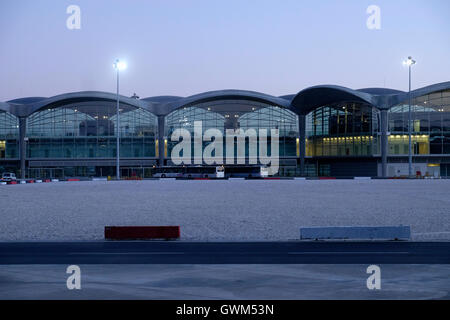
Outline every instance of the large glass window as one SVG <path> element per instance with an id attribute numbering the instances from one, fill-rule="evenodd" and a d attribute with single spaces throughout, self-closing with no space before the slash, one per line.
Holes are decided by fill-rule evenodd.
<path id="1" fill-rule="evenodd" d="M 19 158 L 19 123 L 18 118 L 13 115 L 9 113 L 4 111 L 0 111 L 0 159 L 14 159 Z"/>
<path id="2" fill-rule="evenodd" d="M 275 106 L 271 106 L 258 109 L 256 109 L 241 116 L 239 120 L 240 128 L 246 130 L 250 128 L 267 129 L 268 133 L 272 129 L 278 129 L 279 133 L 279 156 L 297 156 L 297 149 L 296 142 L 299 134 L 298 123 L 298 116 L 289 110 Z"/>
<path id="3" fill-rule="evenodd" d="M 194 129 L 194 121 L 202 121 L 203 132 L 210 128 L 219 129 L 225 137 L 225 130 L 230 129 L 234 130 L 239 129 L 245 130 L 254 129 L 258 132 L 259 129 L 267 129 L 267 133 L 269 138 L 271 129 L 278 129 L 279 133 L 279 156 L 296 156 L 296 142 L 298 135 L 298 119 L 297 115 L 289 110 L 276 106 L 264 103 L 244 100 L 221 100 L 204 103 L 201 103 L 185 107 L 177 110 L 168 115 L 165 119 L 166 136 L 168 140 L 168 156 L 170 156 L 172 148 L 179 142 L 172 142 L 170 138 L 172 134 L 176 129 L 183 128 L 191 132 L 192 138 Z M 268 153 L 270 154 L 270 143 L 271 139 L 268 139 Z M 248 143 L 246 143 L 246 153 L 248 156 Z M 209 144 L 209 142 L 204 142 L 203 147 Z M 224 145 L 224 156 L 226 151 Z"/>
<path id="4" fill-rule="evenodd" d="M 376 109 L 369 106 L 358 103 L 342 103 L 330 106 L 326 106 L 316 109 L 307 115 L 306 124 L 306 132 L 307 136 L 306 149 L 307 156 L 370 156 L 379 153 L 378 133 L 379 129 L 379 113 Z"/>
<path id="5" fill-rule="evenodd" d="M 116 156 L 116 132 L 117 120 L 115 103 L 86 103 L 46 109 L 36 112 L 29 117 L 27 123 L 27 131 L 28 143 L 27 154 L 28 158 L 111 158 Z M 120 109 L 120 157 L 130 158 L 155 157 L 155 138 L 157 134 L 157 118 L 151 113 L 143 109 L 122 105 Z"/>
<path id="6" fill-rule="evenodd" d="M 434 154 L 450 154 L 450 90 L 446 90 L 426 95 L 413 99 L 411 103 L 411 112 L 412 150 L 413 154 L 421 155 Z M 409 146 L 409 133 L 408 129 L 409 109 L 409 103 L 406 101 L 389 109 L 389 130 L 391 134 L 389 137 L 389 153 L 393 155 L 407 155 Z"/>

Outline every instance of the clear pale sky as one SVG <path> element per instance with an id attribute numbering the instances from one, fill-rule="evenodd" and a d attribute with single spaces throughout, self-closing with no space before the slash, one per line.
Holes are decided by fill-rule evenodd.
<path id="1" fill-rule="evenodd" d="M 55 0 L 0 0 L 0 101 L 29 96 L 52 96 L 61 93 L 86 90 L 115 91 L 115 75 L 112 64 L 116 56 L 126 60 L 129 68 L 121 75 L 121 93 L 129 96 L 136 92 L 141 98 L 159 95 L 174 95 L 187 96 L 206 91 L 224 89 L 240 89 L 257 91 L 275 95 L 293 94 L 309 86 L 321 84 L 337 84 L 356 89 L 367 87 L 388 87 L 407 91 L 407 70 L 401 63 L 410 54 L 418 61 L 413 72 L 413 88 L 450 80 L 450 0 L 241 0 Z M 369 30 L 365 24 L 369 15 L 365 12 L 369 5 L 378 5 L 381 9 L 381 30 Z M 81 7 L 81 30 L 68 30 L 66 8 L 73 4 Z"/>

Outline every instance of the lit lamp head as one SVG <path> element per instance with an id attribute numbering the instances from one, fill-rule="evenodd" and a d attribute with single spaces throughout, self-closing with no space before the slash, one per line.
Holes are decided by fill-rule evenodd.
<path id="1" fill-rule="evenodd" d="M 405 66 L 409 66 L 408 67 L 413 65 L 416 64 L 416 61 L 411 58 L 413 57 L 409 56 L 407 60 L 403 61 L 403 63 Z"/>
<path id="2" fill-rule="evenodd" d="M 117 71 L 121 71 L 125 69 L 126 69 L 127 66 L 126 63 L 117 59 L 114 63 L 113 65 L 114 69 L 119 70 Z"/>

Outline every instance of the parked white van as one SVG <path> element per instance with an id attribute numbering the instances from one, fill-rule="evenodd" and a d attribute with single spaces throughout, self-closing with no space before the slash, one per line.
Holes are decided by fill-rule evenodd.
<path id="1" fill-rule="evenodd" d="M 2 174 L 1 181 L 6 182 L 12 181 L 16 181 L 17 180 L 15 175 L 14 173 L 10 173 L 6 172 Z"/>

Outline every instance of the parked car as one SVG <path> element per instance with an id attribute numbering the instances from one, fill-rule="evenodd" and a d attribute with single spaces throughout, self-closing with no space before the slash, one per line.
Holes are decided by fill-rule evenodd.
<path id="1" fill-rule="evenodd" d="M 6 182 L 12 181 L 16 181 L 17 179 L 14 173 L 10 173 L 6 172 L 2 174 L 1 181 Z"/>

